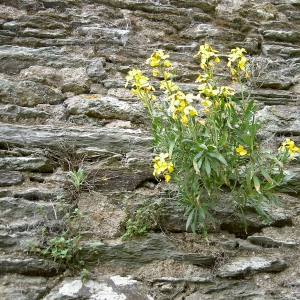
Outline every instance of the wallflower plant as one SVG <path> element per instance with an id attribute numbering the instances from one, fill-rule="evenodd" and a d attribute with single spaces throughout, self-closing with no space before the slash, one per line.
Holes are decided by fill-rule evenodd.
<path id="1" fill-rule="evenodd" d="M 153 159 L 154 167 L 154 174 L 159 180 L 163 177 L 167 182 L 171 180 L 178 185 L 178 201 L 186 207 L 185 214 L 187 218 L 186 228 L 191 228 L 195 235 L 199 225 L 205 238 L 207 234 L 207 228 L 208 220 L 215 227 L 212 209 L 220 201 L 221 192 L 230 191 L 232 202 L 240 211 L 247 231 L 247 223 L 244 208 L 252 206 L 265 221 L 269 222 L 267 211 L 270 205 L 284 206 L 275 196 L 276 188 L 287 182 L 284 173 L 284 165 L 290 159 L 294 159 L 296 153 L 300 151 L 293 141 L 289 139 L 282 143 L 276 154 L 262 148 L 257 139 L 257 132 L 261 125 L 256 121 L 255 116 L 256 107 L 253 99 L 246 99 L 244 95 L 244 81 L 249 77 L 246 66 L 248 60 L 244 55 L 246 49 L 240 48 L 232 49 L 228 56 L 227 66 L 234 82 L 238 83 L 240 88 L 239 97 L 231 86 L 219 86 L 214 71 L 215 64 L 220 62 L 217 51 L 206 43 L 200 46 L 199 50 L 195 57 L 199 57 L 201 72 L 196 81 L 199 85 L 197 95 L 190 93 L 184 93 L 174 80 L 176 72 L 172 68 L 172 64 L 168 55 L 162 50 L 155 50 L 145 63 L 153 67 L 152 76 L 159 81 L 160 89 L 164 92 L 164 97 L 156 97 L 154 88 L 140 70 L 134 69 L 128 72 L 126 86 L 130 86 L 133 94 L 141 99 L 151 118 L 151 131 L 155 151 L 160 154 Z"/>

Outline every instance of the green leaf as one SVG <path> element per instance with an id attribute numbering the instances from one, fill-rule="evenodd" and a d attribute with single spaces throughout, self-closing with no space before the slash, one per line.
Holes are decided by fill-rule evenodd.
<path id="1" fill-rule="evenodd" d="M 202 155 L 204 151 L 199 152 L 194 158 L 193 161 L 193 165 L 196 172 L 199 173 L 200 171 L 201 166 L 203 158 L 201 158 L 197 163 L 197 159 L 202 156 Z"/>
<path id="2" fill-rule="evenodd" d="M 173 139 L 170 143 L 169 148 L 169 152 L 168 152 L 170 160 L 172 158 L 173 150 L 176 142 L 176 138 L 174 141 Z"/>
<path id="3" fill-rule="evenodd" d="M 245 113 L 248 114 L 250 111 L 251 113 L 252 107 L 253 109 L 254 100 L 253 98 L 249 103 L 246 109 Z"/>
<path id="4" fill-rule="evenodd" d="M 209 162 L 207 158 L 205 158 L 204 162 L 204 166 L 208 177 L 210 177 L 211 173 L 211 167 Z"/>
<path id="5" fill-rule="evenodd" d="M 260 206 L 261 205 L 254 204 L 253 205 L 257 212 L 260 216 L 266 223 L 270 223 L 270 221 L 268 215 L 264 212 Z"/>
<path id="6" fill-rule="evenodd" d="M 243 210 L 241 206 L 239 208 L 241 212 L 243 220 L 245 231 L 247 235 L 247 233 L 248 225 L 246 217 Z"/>
<path id="7" fill-rule="evenodd" d="M 206 210 L 206 214 L 211 221 L 212 222 L 212 226 L 215 228 L 216 228 L 215 221 L 215 220 L 211 213 L 207 211 Z"/>
<path id="8" fill-rule="evenodd" d="M 253 180 L 254 186 L 255 188 L 258 193 L 262 193 L 260 191 L 260 182 L 257 176 L 255 175 L 253 176 Z"/>
<path id="9" fill-rule="evenodd" d="M 249 192 L 252 192 L 252 187 L 251 178 L 252 180 L 251 171 L 249 167 L 246 172 L 246 179 L 247 187 Z"/>
<path id="10" fill-rule="evenodd" d="M 203 149 L 207 150 L 208 149 L 206 145 L 204 144 L 197 144 L 197 146 Z"/>
<path id="11" fill-rule="evenodd" d="M 217 153 L 209 153 L 208 155 L 211 157 L 217 158 L 220 162 L 227 166 L 228 165 L 226 160 L 225 159 L 220 153 L 216 152 Z"/>
<path id="12" fill-rule="evenodd" d="M 268 173 L 264 168 L 260 167 L 259 168 L 260 170 L 265 179 L 272 185 L 273 185 L 273 181 L 272 179 Z"/>
<path id="13" fill-rule="evenodd" d="M 188 230 L 188 228 L 192 221 L 194 216 L 195 211 L 195 207 L 190 213 L 187 220 L 186 225 L 186 230 Z"/>

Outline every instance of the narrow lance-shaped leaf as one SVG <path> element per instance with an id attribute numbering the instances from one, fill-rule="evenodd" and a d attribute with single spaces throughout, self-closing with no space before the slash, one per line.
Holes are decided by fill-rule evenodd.
<path id="1" fill-rule="evenodd" d="M 268 173 L 264 168 L 261 167 L 259 168 L 262 174 L 267 181 L 272 185 L 273 185 L 273 180 Z"/>
<path id="2" fill-rule="evenodd" d="M 227 166 L 228 165 L 227 162 L 223 156 L 219 153 L 209 153 L 209 156 L 212 157 L 216 158 L 222 163 Z"/>
<path id="3" fill-rule="evenodd" d="M 211 173 L 211 167 L 209 162 L 207 158 L 205 158 L 204 162 L 204 166 L 208 177 L 210 177 Z"/>
<path id="4" fill-rule="evenodd" d="M 254 186 L 255 188 L 258 193 L 262 193 L 260 191 L 260 182 L 257 176 L 255 175 L 253 176 L 253 180 Z"/>

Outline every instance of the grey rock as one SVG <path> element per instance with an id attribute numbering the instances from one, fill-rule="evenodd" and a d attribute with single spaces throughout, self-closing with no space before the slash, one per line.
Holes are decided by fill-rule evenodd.
<path id="1" fill-rule="evenodd" d="M 178 283 L 182 282 L 195 283 L 214 283 L 213 278 L 207 277 L 188 277 L 184 278 L 170 277 L 161 277 L 159 278 L 150 279 L 152 280 L 150 281 L 154 283 L 163 282 Z"/>
<path id="2" fill-rule="evenodd" d="M 201 255 L 201 253 L 186 253 L 178 252 L 174 244 L 163 234 L 148 234 L 146 238 L 142 238 L 125 241 L 120 241 L 113 243 L 94 243 L 95 249 L 98 253 L 90 253 L 90 247 L 88 244 L 83 246 L 81 258 L 90 262 L 96 261 L 99 259 L 109 264 L 124 266 L 136 266 L 152 262 L 158 260 L 163 260 L 169 258 L 179 261 L 187 262 L 191 264 L 198 265 L 212 266 L 215 262 L 215 258 L 210 255 Z"/>
<path id="3" fill-rule="evenodd" d="M 46 277 L 58 275 L 64 271 L 64 266 L 58 264 L 52 261 L 47 260 L 43 259 L 29 258 L 22 259 L 12 258 L 0 258 L 1 269 L 0 270 L 0 274 L 11 273 L 16 273 L 25 275 L 44 276 Z"/>
<path id="4" fill-rule="evenodd" d="M 3 170 L 14 171 L 12 170 L 21 171 L 34 171 L 47 172 L 51 172 L 53 171 L 53 167 L 50 162 L 47 158 L 39 157 L 7 157 L 5 158 L 0 158 L 0 166 Z"/>
<path id="5" fill-rule="evenodd" d="M 87 64 L 86 60 L 76 57 L 68 55 L 68 53 L 55 47 L 48 47 L 34 48 L 5 45 L 0 47 L 0 58 L 3 62 L 0 67 L 0 72 L 11 74 L 19 73 L 23 69 L 25 69 L 33 65 L 48 66 L 56 68 L 73 67 L 85 67 Z"/>
<path id="6" fill-rule="evenodd" d="M 108 128 L 82 128 L 67 126 L 63 127 L 41 126 L 23 126 L 4 124 L 0 124 L 0 139 L 5 147 L 5 143 L 12 145 L 24 147 L 24 141 L 29 147 L 38 148 L 57 148 L 54 142 L 64 142 L 72 145 L 76 140 L 76 147 L 81 148 L 96 147 L 100 149 L 106 149 L 106 151 L 120 154 L 130 152 L 142 152 L 147 153 L 150 151 L 151 143 L 151 139 L 147 132 L 140 130 Z M 45 163 L 45 160 L 37 159 L 38 160 Z M 32 161 L 36 161 L 34 157 Z"/>
<path id="7" fill-rule="evenodd" d="M 104 68 L 105 64 L 105 59 L 103 58 L 98 58 L 91 60 L 91 61 L 86 70 L 87 74 L 92 80 L 92 81 L 97 83 L 102 81 L 102 80 L 107 78 L 107 76 L 106 72 Z"/>
<path id="8" fill-rule="evenodd" d="M 270 248 L 289 247 L 294 247 L 298 244 L 294 241 L 282 240 L 276 240 L 272 238 L 265 236 L 256 235 L 252 235 L 247 238 L 248 241 L 255 245 L 259 245 L 265 248 Z"/>
<path id="9" fill-rule="evenodd" d="M 270 259 L 262 257 L 258 257 L 254 256 L 254 257 L 246 259 L 237 259 L 220 267 L 219 271 L 218 271 L 217 275 L 222 278 L 243 277 L 255 274 L 259 272 L 280 272 L 284 270 L 287 266 L 286 262 L 280 259 L 275 259 L 277 258 Z"/>
<path id="10" fill-rule="evenodd" d="M 299 32 L 295 31 L 291 31 L 275 30 L 267 30 L 263 32 L 263 34 L 264 38 L 274 40 L 293 43 L 294 42 L 298 42 L 300 38 L 300 36 Z"/>
<path id="11" fill-rule="evenodd" d="M 140 187 L 146 181 L 154 181 L 155 179 L 151 171 L 152 170 L 148 170 L 140 171 L 124 168 L 125 169 L 112 170 L 104 168 L 99 169 L 94 169 L 90 171 L 88 176 L 88 180 L 96 191 L 114 191 L 118 190 L 127 191 L 133 191 Z"/>
<path id="12" fill-rule="evenodd" d="M 47 292 L 48 288 L 53 286 L 56 280 L 52 277 L 29 276 L 9 273 L 5 275 L 0 275 L 1 279 L 0 288 L 0 298 L 3 300 L 9 300 L 13 299 L 20 300 L 20 299 L 27 300 L 37 300 L 42 298 Z"/>
<path id="13" fill-rule="evenodd" d="M 15 198 L 21 198 L 32 201 L 36 201 L 39 200 L 44 201 L 55 200 L 57 196 L 57 194 L 51 191 L 47 190 L 43 190 L 35 188 L 30 188 L 32 189 L 23 190 L 20 192 L 15 192 L 14 195 Z"/>
<path id="14" fill-rule="evenodd" d="M 50 114 L 44 111 L 41 111 L 34 108 L 23 107 L 15 105 L 4 105 L 1 109 L 0 114 L 0 118 L 11 121 L 21 121 L 26 120 L 41 119 L 39 120 L 45 119 L 50 117 Z"/>
<path id="15" fill-rule="evenodd" d="M 22 81 L 18 83 L 4 79 L 0 79 L 0 102 L 5 103 L 14 104 L 22 106 L 34 106 L 38 104 L 57 104 L 62 102 L 64 97 L 61 93 L 52 89 L 47 86 L 42 85 L 31 81 Z"/>
<path id="16" fill-rule="evenodd" d="M 56 209 L 57 217 L 61 219 L 64 214 L 57 208 L 57 203 L 52 203 L 47 202 L 39 201 L 41 202 L 36 202 L 29 200 L 25 200 L 18 198 L 6 197 L 0 198 L 0 205 L 1 211 L 0 216 L 2 221 L 7 225 L 6 229 L 9 233 L 9 224 L 17 221 L 18 220 L 22 220 L 22 222 L 28 221 L 28 225 L 32 221 L 37 220 L 41 221 L 44 217 L 50 220 L 54 220 L 55 218 L 54 208 Z"/>
<path id="17" fill-rule="evenodd" d="M 234 208 L 234 205 L 223 198 L 221 199 L 211 212 L 215 219 L 216 226 L 214 227 L 208 222 L 206 223 L 208 232 L 219 232 L 223 230 L 243 238 L 250 234 L 256 233 L 262 229 L 269 226 L 269 224 L 265 223 L 253 209 L 246 208 L 245 211 L 248 229 L 246 234 L 243 218 L 240 212 Z M 165 230 L 173 232 L 182 232 L 186 231 L 186 225 L 187 217 L 184 216 L 185 208 L 171 198 L 167 197 L 165 198 L 160 198 L 161 203 L 163 208 L 163 212 L 159 221 L 159 226 Z M 291 216 L 283 212 L 285 211 L 280 209 L 268 212 L 270 220 L 270 225 L 281 227 L 286 226 L 291 226 L 292 224 Z M 153 202 L 153 199 L 149 198 L 148 202 Z M 201 229 L 202 228 L 197 229 L 200 235 Z M 191 231 L 190 227 L 187 231 Z M 236 246 L 235 242 L 232 246 Z"/>
<path id="18" fill-rule="evenodd" d="M 104 299 L 110 300 L 133 299 L 146 300 L 153 299 L 147 286 L 133 279 L 129 276 L 123 277 L 116 275 L 109 278 L 110 279 L 88 280 L 84 282 L 79 278 L 65 278 L 62 283 L 53 289 L 47 296 L 42 299 L 49 300 L 83 299 L 106 300 Z"/>
<path id="19" fill-rule="evenodd" d="M 295 105 L 297 106 L 300 100 L 300 97 L 296 94 L 294 94 L 288 91 L 284 91 L 271 89 L 257 89 L 250 91 L 244 93 L 248 95 L 258 101 L 262 101 L 265 105 Z"/>
<path id="20" fill-rule="evenodd" d="M 274 56 L 286 58 L 299 57 L 300 53 L 300 48 L 296 46 L 289 46 L 277 44 L 270 44 L 264 43 L 262 46 L 262 50 L 263 54 L 270 56 Z"/>
<path id="21" fill-rule="evenodd" d="M 284 105 L 280 105 L 272 106 L 266 105 L 261 109 L 257 111 L 256 115 L 257 121 L 261 122 L 262 126 L 260 130 L 260 134 L 264 136 L 269 136 L 273 133 L 277 133 L 277 135 L 290 135 L 296 132 L 300 125 L 299 115 L 299 111 L 292 106 Z"/>
<path id="22" fill-rule="evenodd" d="M 72 92 L 76 94 L 88 93 L 90 88 L 90 81 L 87 77 L 87 74 L 84 67 L 72 68 L 63 68 L 59 69 L 51 67 L 39 66 L 32 66 L 28 68 L 21 71 L 19 77 L 20 79 L 33 81 L 41 84 L 53 87 L 62 91 L 63 93 L 68 92 Z"/>
<path id="23" fill-rule="evenodd" d="M 0 175 L 0 187 L 8 186 L 17 185 L 21 184 L 24 180 L 24 178 L 22 174 L 20 172 L 16 171 L 2 171 Z"/>
<path id="24" fill-rule="evenodd" d="M 101 119 L 112 119 L 127 120 L 136 123 L 142 122 L 143 117 L 142 110 L 142 105 L 139 103 L 129 103 L 124 101 L 120 101 L 116 98 L 112 97 L 102 97 L 96 94 L 92 95 L 81 95 L 73 97 L 68 99 L 64 102 L 66 106 L 66 114 L 73 115 L 82 114 L 92 118 Z"/>
<path id="25" fill-rule="evenodd" d="M 28 28 L 26 28 L 21 34 L 22 37 L 27 37 L 46 38 L 63 38 L 67 36 L 67 34 L 65 31 L 57 30 L 51 30 L 53 31 L 47 30 L 43 30 Z"/>

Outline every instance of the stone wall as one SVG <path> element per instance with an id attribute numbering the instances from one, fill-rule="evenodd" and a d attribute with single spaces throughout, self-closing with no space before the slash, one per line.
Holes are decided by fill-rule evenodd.
<path id="1" fill-rule="evenodd" d="M 124 87 L 126 73 L 134 66 L 147 71 L 145 61 L 154 49 L 161 48 L 169 51 L 172 61 L 178 70 L 177 80 L 184 91 L 197 91 L 198 60 L 193 57 L 201 43 L 207 42 L 220 51 L 221 61 L 226 62 L 226 53 L 233 47 L 244 47 L 251 62 L 251 80 L 247 88 L 259 106 L 258 117 L 264 124 L 259 137 L 264 141 L 275 133 L 268 146 L 275 150 L 284 138 L 291 137 L 300 145 L 300 0 L 245 1 L 237 0 L 202 1 L 164 0 L 1 0 L 0 8 L 0 255 L 1 299 L 190 299 L 300 299 L 299 229 L 299 158 L 289 165 L 289 172 L 294 175 L 290 185 L 279 190 L 278 197 L 288 208 L 271 210 L 271 225 L 266 224 L 250 211 L 248 215 L 249 231 L 245 234 L 242 220 L 226 201 L 215 210 L 217 226 L 210 229 L 208 242 L 201 237 L 195 238 L 185 230 L 184 208 L 178 207 L 172 197 L 173 185 L 155 182 L 151 169 L 151 138 L 146 127 L 146 116 L 143 106 Z M 63 214 L 60 210 L 61 198 L 70 199 L 70 189 L 66 176 L 67 172 L 82 165 L 89 173 L 88 186 L 63 206 L 71 208 L 78 207 L 84 218 L 78 230 L 82 237 L 81 258 L 90 263 L 88 268 L 93 274 L 92 278 L 84 283 L 62 265 L 32 253 L 30 249 L 41 241 L 41 229 L 46 228 L 52 232 L 61 230 Z M 144 203 L 161 203 L 164 209 L 159 225 L 148 236 L 124 241 L 119 238 L 125 231 L 126 212 L 131 212 Z M 98 252 L 89 253 L 91 243 Z"/>

